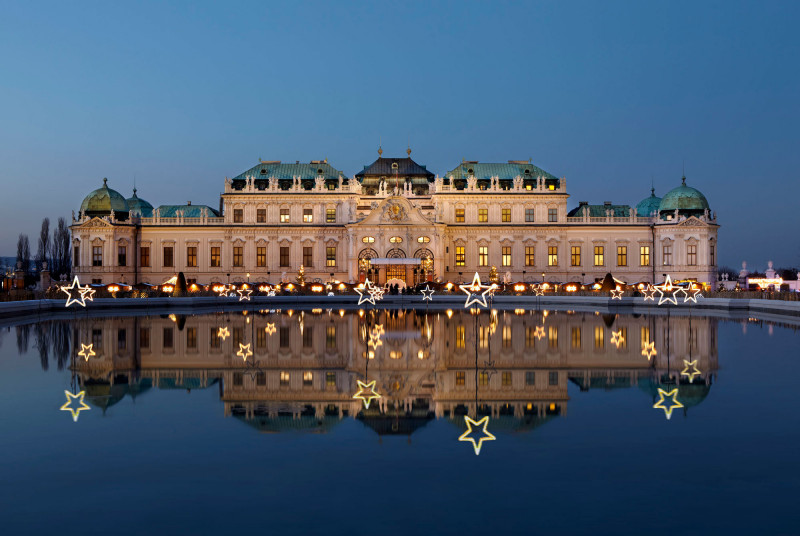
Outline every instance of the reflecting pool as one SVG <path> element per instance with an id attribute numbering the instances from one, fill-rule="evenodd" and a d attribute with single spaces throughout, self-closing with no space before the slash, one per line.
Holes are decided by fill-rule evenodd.
<path id="1" fill-rule="evenodd" d="M 483 531 L 500 534 L 798 534 L 794 504 L 800 494 L 798 392 L 792 382 L 799 374 L 797 318 L 781 324 L 711 313 L 652 309 L 640 314 L 519 309 L 472 312 L 460 310 L 261 310 L 254 309 L 143 315 L 68 313 L 0 325 L 0 455 L 3 525 L 9 534 L 48 534 L 69 528 L 84 534 L 133 534 L 152 533 L 227 534 L 242 529 L 274 534 L 475 534 Z"/>

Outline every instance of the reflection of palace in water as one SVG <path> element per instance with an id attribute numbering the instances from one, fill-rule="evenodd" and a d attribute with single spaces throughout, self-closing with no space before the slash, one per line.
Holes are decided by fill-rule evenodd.
<path id="1" fill-rule="evenodd" d="M 298 429 L 323 431 L 345 416 L 357 417 L 380 433 L 410 433 L 435 417 L 453 418 L 462 414 L 492 415 L 494 429 L 526 430 L 567 412 L 569 381 L 584 391 L 595 389 L 639 388 L 654 398 L 658 387 L 679 389 L 678 397 L 687 412 L 706 397 L 717 369 L 717 320 L 703 317 L 625 316 L 584 313 L 531 311 L 435 312 L 388 310 L 360 312 L 281 311 L 270 313 L 226 313 L 191 316 L 136 317 L 85 319 L 72 324 L 75 353 L 82 344 L 92 344 L 96 355 L 87 360 L 75 357 L 73 369 L 89 403 L 105 409 L 127 396 L 136 396 L 150 388 L 191 390 L 218 387 L 225 412 L 265 432 Z M 366 411 L 353 396 L 358 389 L 356 380 L 374 380 L 380 397 Z M 699 374 L 690 377 L 682 374 L 686 361 L 694 361 Z M 653 342 L 657 354 L 650 360 L 641 352 L 647 342 Z M 380 324 L 383 334 L 370 345 L 370 335 Z M 238 351 L 247 344 L 253 355 Z"/>

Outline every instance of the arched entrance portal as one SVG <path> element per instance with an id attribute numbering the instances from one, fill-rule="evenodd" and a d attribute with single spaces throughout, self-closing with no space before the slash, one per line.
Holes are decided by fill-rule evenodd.
<path id="1" fill-rule="evenodd" d="M 406 283 L 406 266 L 403 264 L 388 264 L 386 267 L 386 280 L 398 279 Z M 387 252 L 386 258 L 405 258 L 406 256 L 405 252 L 401 249 L 397 248 L 393 248 Z"/>
<path id="2" fill-rule="evenodd" d="M 365 248 L 359 253 L 358 258 L 359 282 L 363 283 L 365 278 L 368 277 L 372 280 L 376 280 L 377 273 L 375 268 L 370 265 L 369 260 L 377 258 L 378 256 L 377 252 L 373 249 L 369 248 Z"/>
<path id="3" fill-rule="evenodd" d="M 433 254 L 428 248 L 422 248 L 415 252 L 414 257 L 420 259 L 420 264 L 416 267 L 414 272 L 415 276 L 414 284 L 418 284 L 432 280 L 433 270 Z"/>

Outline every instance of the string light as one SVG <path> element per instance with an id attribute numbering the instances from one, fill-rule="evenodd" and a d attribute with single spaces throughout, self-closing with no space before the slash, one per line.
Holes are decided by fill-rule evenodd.
<path id="1" fill-rule="evenodd" d="M 368 383 L 357 380 L 359 388 L 358 392 L 352 398 L 362 400 L 365 409 L 368 409 L 371 402 L 376 399 L 380 399 L 381 395 L 375 390 L 376 379 Z"/>
<path id="2" fill-rule="evenodd" d="M 681 408 L 685 406 L 677 399 L 678 389 L 675 388 L 668 392 L 659 387 L 658 389 L 659 399 L 652 407 L 658 409 L 663 409 L 668 420 L 671 419 L 672 411 L 677 408 Z M 664 405 L 666 398 L 670 398 L 671 405 L 667 406 Z"/>
<path id="3" fill-rule="evenodd" d="M 84 402 L 85 391 L 81 390 L 78 394 L 74 394 L 69 391 L 65 390 L 66 400 L 65 404 L 60 407 L 60 411 L 69 411 L 71 414 L 74 422 L 77 422 L 80 412 L 84 410 L 88 410 L 92 409 Z M 73 401 L 77 403 L 77 405 L 73 405 Z"/>
<path id="4" fill-rule="evenodd" d="M 683 361 L 685 366 L 681 373 L 682 376 L 686 376 L 689 378 L 689 382 L 693 384 L 694 377 L 700 375 L 701 371 L 696 366 L 697 360 L 689 361 L 685 359 Z"/>
<path id="5" fill-rule="evenodd" d="M 432 301 L 432 296 L 435 291 L 434 289 L 430 289 L 428 284 L 425 288 L 426 289 L 422 289 L 421 292 L 423 296 L 423 301 Z"/>
<path id="6" fill-rule="evenodd" d="M 655 342 L 643 342 L 643 348 L 641 354 L 649 359 L 647 360 L 650 361 L 652 357 L 656 356 L 657 352 L 655 348 Z"/>
<path id="7" fill-rule="evenodd" d="M 83 357 L 88 362 L 89 358 L 94 356 L 97 354 L 93 350 L 93 343 L 88 344 L 90 345 L 85 345 L 81 343 L 81 349 L 78 353 L 78 357 Z"/>
<path id="8" fill-rule="evenodd" d="M 251 348 L 251 343 L 245 344 L 239 343 L 240 348 L 236 355 L 242 358 L 246 363 L 248 357 L 253 355 Z"/>
<path id="9" fill-rule="evenodd" d="M 77 275 L 76 275 L 71 285 L 67 286 L 61 286 L 60 289 L 62 292 L 66 293 L 68 297 L 65 306 L 68 307 L 74 303 L 84 307 L 86 306 L 86 300 L 93 301 L 94 290 L 88 285 L 84 287 L 81 286 Z"/>
<path id="10" fill-rule="evenodd" d="M 468 295 L 464 307 L 468 309 L 471 304 L 475 303 L 483 307 L 488 307 L 486 300 L 486 295 L 493 289 L 494 285 L 486 285 L 482 284 L 479 274 L 476 271 L 472 283 L 469 285 L 459 285 L 460 289 Z M 480 297 L 477 293 L 483 290 L 480 294 Z"/>
<path id="11" fill-rule="evenodd" d="M 468 429 L 458 439 L 459 441 L 468 442 L 466 441 L 472 442 L 475 454 L 475 455 L 479 455 L 484 441 L 496 440 L 496 437 L 487 430 L 489 419 L 488 414 L 478 421 L 473 420 L 468 416 L 463 416 Z M 473 426 L 480 429 L 482 435 L 477 440 L 471 436 L 473 433 Z"/>

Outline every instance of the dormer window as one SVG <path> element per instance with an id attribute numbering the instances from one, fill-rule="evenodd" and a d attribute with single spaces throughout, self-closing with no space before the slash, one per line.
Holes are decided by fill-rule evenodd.
<path id="1" fill-rule="evenodd" d="M 398 169 L 398 165 L 397 162 L 393 162 L 391 166 L 391 167 L 393 170 L 397 170 Z"/>
<path id="2" fill-rule="evenodd" d="M 530 175 L 530 171 L 529 169 L 525 169 L 524 172 L 525 175 Z"/>
<path id="3" fill-rule="evenodd" d="M 261 175 L 265 175 L 267 174 L 267 170 L 265 169 L 261 169 L 260 172 Z"/>

